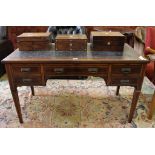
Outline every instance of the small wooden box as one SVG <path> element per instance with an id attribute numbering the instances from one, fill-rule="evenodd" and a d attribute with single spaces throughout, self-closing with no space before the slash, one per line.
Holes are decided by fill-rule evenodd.
<path id="1" fill-rule="evenodd" d="M 24 33 L 22 34 L 17 37 L 17 41 L 18 45 L 20 51 L 31 51 L 44 50 L 48 50 L 50 46 L 49 45 L 50 41 L 50 37 L 51 33 Z"/>
<path id="2" fill-rule="evenodd" d="M 92 31 L 90 37 L 90 42 L 92 43 L 91 48 L 92 46 L 92 50 L 97 51 L 123 51 L 125 40 L 125 36 L 123 35 L 119 32 L 102 32 Z"/>
<path id="3" fill-rule="evenodd" d="M 57 35 L 55 43 L 55 50 L 58 51 L 86 51 L 87 49 L 87 36 L 85 35 L 70 35 L 64 34 L 66 35 Z"/>

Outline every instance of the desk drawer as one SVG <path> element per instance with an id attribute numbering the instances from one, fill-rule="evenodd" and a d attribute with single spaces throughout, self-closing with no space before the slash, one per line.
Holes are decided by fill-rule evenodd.
<path id="1" fill-rule="evenodd" d="M 119 77 L 112 77 L 111 80 L 111 85 L 115 85 L 118 86 L 116 85 L 121 86 L 136 86 L 138 82 L 138 78 L 133 78 Z"/>
<path id="2" fill-rule="evenodd" d="M 22 75 L 29 74 L 41 74 L 41 69 L 40 65 L 35 65 L 21 64 L 22 65 L 18 64 L 20 65 L 13 65 L 12 68 L 14 74 L 18 74 Z"/>
<path id="3" fill-rule="evenodd" d="M 138 64 L 132 64 L 134 65 L 127 64 L 123 64 L 119 65 L 120 64 L 116 65 L 112 65 L 111 73 L 112 75 L 116 74 L 127 75 L 131 75 L 135 74 L 136 75 L 140 75 L 141 71 L 142 65 Z"/>
<path id="4" fill-rule="evenodd" d="M 45 74 L 50 75 L 64 75 L 62 76 L 67 75 L 76 75 L 80 76 L 91 75 L 103 75 L 107 76 L 108 74 L 108 66 L 90 65 L 77 65 L 79 66 L 66 65 L 62 64 L 60 67 L 60 65 L 56 66 L 48 65 L 50 66 L 45 66 Z"/>
<path id="5" fill-rule="evenodd" d="M 99 75 L 106 76 L 108 75 L 108 66 L 104 65 L 106 66 L 103 66 L 99 65 L 101 66 L 95 65 L 97 66 L 93 65 L 89 65 L 87 66 L 85 65 L 81 65 L 78 69 L 78 71 L 84 74 L 89 75 L 93 75 L 91 76 L 95 75 Z"/>
<path id="6" fill-rule="evenodd" d="M 45 70 L 44 68 L 45 72 L 45 75 L 53 75 L 51 76 L 60 75 L 71 75 L 76 73 L 75 68 L 70 65 L 71 66 L 66 66 L 62 64 L 63 65 L 54 66 L 50 65 L 52 66 L 48 65 L 50 66 L 45 66 Z"/>
<path id="7" fill-rule="evenodd" d="M 16 76 L 18 77 L 14 77 L 14 81 L 17 85 L 21 86 L 19 85 L 26 86 L 31 86 L 38 85 L 42 85 L 42 81 L 41 76 L 32 76 L 34 77 L 30 76 Z"/>

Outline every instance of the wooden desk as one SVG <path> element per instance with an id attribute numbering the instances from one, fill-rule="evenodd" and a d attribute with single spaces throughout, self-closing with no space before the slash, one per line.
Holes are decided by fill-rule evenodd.
<path id="1" fill-rule="evenodd" d="M 82 76 L 95 76 L 102 77 L 105 81 L 107 86 L 117 86 L 116 96 L 118 95 L 120 86 L 132 86 L 135 88 L 134 90 L 128 122 L 131 122 L 133 117 L 141 89 L 145 71 L 146 64 L 150 61 L 146 59 L 140 59 L 134 50 L 129 45 L 125 44 L 123 53 L 121 52 L 103 52 L 99 51 L 95 52 L 90 50 L 90 44 L 87 51 L 56 51 L 52 50 L 48 51 L 29 51 L 27 52 L 16 50 L 2 61 L 5 64 L 9 82 L 11 91 L 20 123 L 23 123 L 22 115 L 19 100 L 17 89 L 18 86 L 31 86 L 32 93 L 34 96 L 34 91 L 33 86 L 45 86 L 48 79 L 60 77 L 64 77 L 69 78 L 67 77 Z M 54 44 L 53 47 L 54 50 Z"/>

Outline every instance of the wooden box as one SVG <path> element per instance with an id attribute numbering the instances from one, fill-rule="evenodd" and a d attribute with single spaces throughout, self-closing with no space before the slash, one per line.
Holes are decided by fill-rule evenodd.
<path id="1" fill-rule="evenodd" d="M 102 32 L 92 31 L 90 37 L 90 39 L 92 50 L 97 51 L 123 51 L 125 40 L 125 36 L 123 35 L 119 32 Z"/>
<path id="2" fill-rule="evenodd" d="M 87 49 L 87 36 L 85 35 L 70 35 L 64 34 L 66 35 L 57 35 L 55 43 L 55 50 L 58 51 L 86 51 Z"/>
<path id="3" fill-rule="evenodd" d="M 47 50 L 49 49 L 50 37 L 51 33 L 24 33 L 20 35 L 17 38 L 18 47 L 20 51 L 32 51 L 43 50 Z"/>

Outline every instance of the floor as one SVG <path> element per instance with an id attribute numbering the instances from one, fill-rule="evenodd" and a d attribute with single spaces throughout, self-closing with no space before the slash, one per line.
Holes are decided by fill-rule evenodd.
<path id="1" fill-rule="evenodd" d="M 115 96 L 116 87 L 107 87 L 103 79 L 99 78 L 90 77 L 86 80 L 48 80 L 46 87 L 35 87 L 35 96 L 31 96 L 31 92 L 29 87 L 19 87 L 19 96 L 24 120 L 24 124 L 19 123 L 14 105 L 8 83 L 6 75 L 4 75 L 0 80 L 0 127 L 18 127 L 39 128 L 43 127 L 58 128 L 120 128 L 131 128 L 135 127 L 142 128 L 155 127 L 155 117 L 151 120 L 147 120 L 147 107 L 151 100 L 152 95 L 154 90 L 153 84 L 145 77 L 142 90 L 138 103 L 133 121 L 130 123 L 127 122 L 133 91 L 133 87 L 121 87 L 119 96 Z"/>

